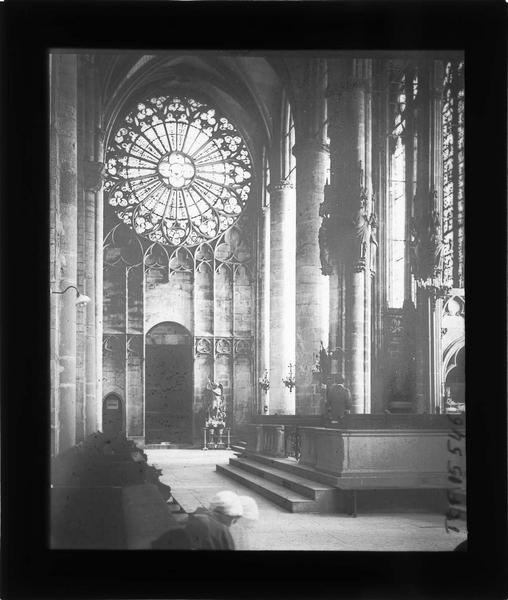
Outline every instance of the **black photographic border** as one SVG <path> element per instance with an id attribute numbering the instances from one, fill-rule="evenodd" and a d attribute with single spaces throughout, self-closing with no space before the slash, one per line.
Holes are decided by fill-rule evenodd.
<path id="1" fill-rule="evenodd" d="M 426 1 L 274 2 L 268 1 L 146 2 L 29 2 L 8 0 L 0 5 L 2 94 L 1 165 L 1 307 L 2 489 L 1 522 L 2 598 L 321 598 L 506 598 L 507 469 L 506 364 L 506 4 L 502 1 Z M 49 225 L 48 51 L 56 49 L 149 49 L 372 50 L 461 50 L 465 51 L 466 109 L 466 365 L 469 552 L 307 552 L 176 553 L 136 551 L 50 551 L 47 547 L 49 428 Z"/>

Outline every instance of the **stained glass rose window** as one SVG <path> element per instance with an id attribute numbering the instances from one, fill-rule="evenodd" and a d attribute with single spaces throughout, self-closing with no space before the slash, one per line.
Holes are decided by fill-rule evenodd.
<path id="1" fill-rule="evenodd" d="M 109 203 L 115 210 L 118 217 L 138 234 L 154 241 L 173 246 L 193 246 L 213 239 L 226 230 L 238 219 L 248 199 L 251 187 L 251 158 L 242 137 L 229 120 L 214 109 L 196 100 L 179 96 L 158 96 L 140 103 L 125 118 L 111 138 L 106 155 L 106 176 L 105 189 Z"/>

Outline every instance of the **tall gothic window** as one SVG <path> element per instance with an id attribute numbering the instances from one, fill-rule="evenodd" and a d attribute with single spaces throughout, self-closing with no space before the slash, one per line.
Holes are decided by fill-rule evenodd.
<path id="1" fill-rule="evenodd" d="M 214 239 L 233 225 L 244 208 L 250 193 L 252 165 L 250 156 L 242 137 L 229 120 L 207 105 L 192 98 L 169 96 L 158 96 L 146 99 L 129 112 L 112 137 L 107 151 L 106 162 L 107 179 L 105 186 L 109 203 L 115 210 L 118 217 L 138 234 L 163 245 L 176 246 L 193 246 Z"/>
<path id="2" fill-rule="evenodd" d="M 392 88 L 390 108 L 392 116 L 390 142 L 390 164 L 389 197 L 387 221 L 388 246 L 387 275 L 388 279 L 387 300 L 389 308 L 401 308 L 405 299 L 410 293 L 407 283 L 409 274 L 407 259 L 408 220 L 411 216 L 408 212 L 408 200 L 412 199 L 414 193 L 415 171 L 416 137 L 413 125 L 414 121 L 414 107 L 417 91 L 417 76 L 414 69 L 407 67 L 392 83 Z"/>
<path id="3" fill-rule="evenodd" d="M 454 288 L 462 288 L 464 284 L 464 93 L 463 62 L 454 61 L 446 63 L 444 81 L 442 119 L 443 144 L 443 278 L 445 282 L 451 283 Z"/>

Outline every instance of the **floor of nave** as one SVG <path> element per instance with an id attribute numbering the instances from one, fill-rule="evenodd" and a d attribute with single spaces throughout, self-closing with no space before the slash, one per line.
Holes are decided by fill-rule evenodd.
<path id="1" fill-rule="evenodd" d="M 465 533 L 445 532 L 443 515 L 426 513 L 372 514 L 360 514 L 355 518 L 340 514 L 333 515 L 290 513 L 267 500 L 258 493 L 215 471 L 215 464 L 227 464 L 234 453 L 230 451 L 220 450 L 203 451 L 198 449 L 146 450 L 149 462 L 163 470 L 161 481 L 171 486 L 175 493 L 185 497 L 187 506 L 207 506 L 210 500 L 217 492 L 228 489 L 254 498 L 258 505 L 260 517 L 254 528 L 249 531 L 250 549 L 255 550 L 336 550 L 351 551 L 355 550 L 374 551 L 450 551 L 467 537 Z"/>

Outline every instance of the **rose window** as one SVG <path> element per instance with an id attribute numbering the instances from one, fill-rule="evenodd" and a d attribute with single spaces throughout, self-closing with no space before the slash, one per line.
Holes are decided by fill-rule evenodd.
<path id="1" fill-rule="evenodd" d="M 238 219 L 248 199 L 251 187 L 251 159 L 242 137 L 226 117 L 219 115 L 216 110 L 191 98 L 160 96 L 140 103 L 124 119 L 112 137 L 107 149 L 105 190 L 110 204 L 115 210 L 118 217 L 138 234 L 154 241 L 173 246 L 180 245 L 192 246 L 215 238 L 229 228 Z"/>

